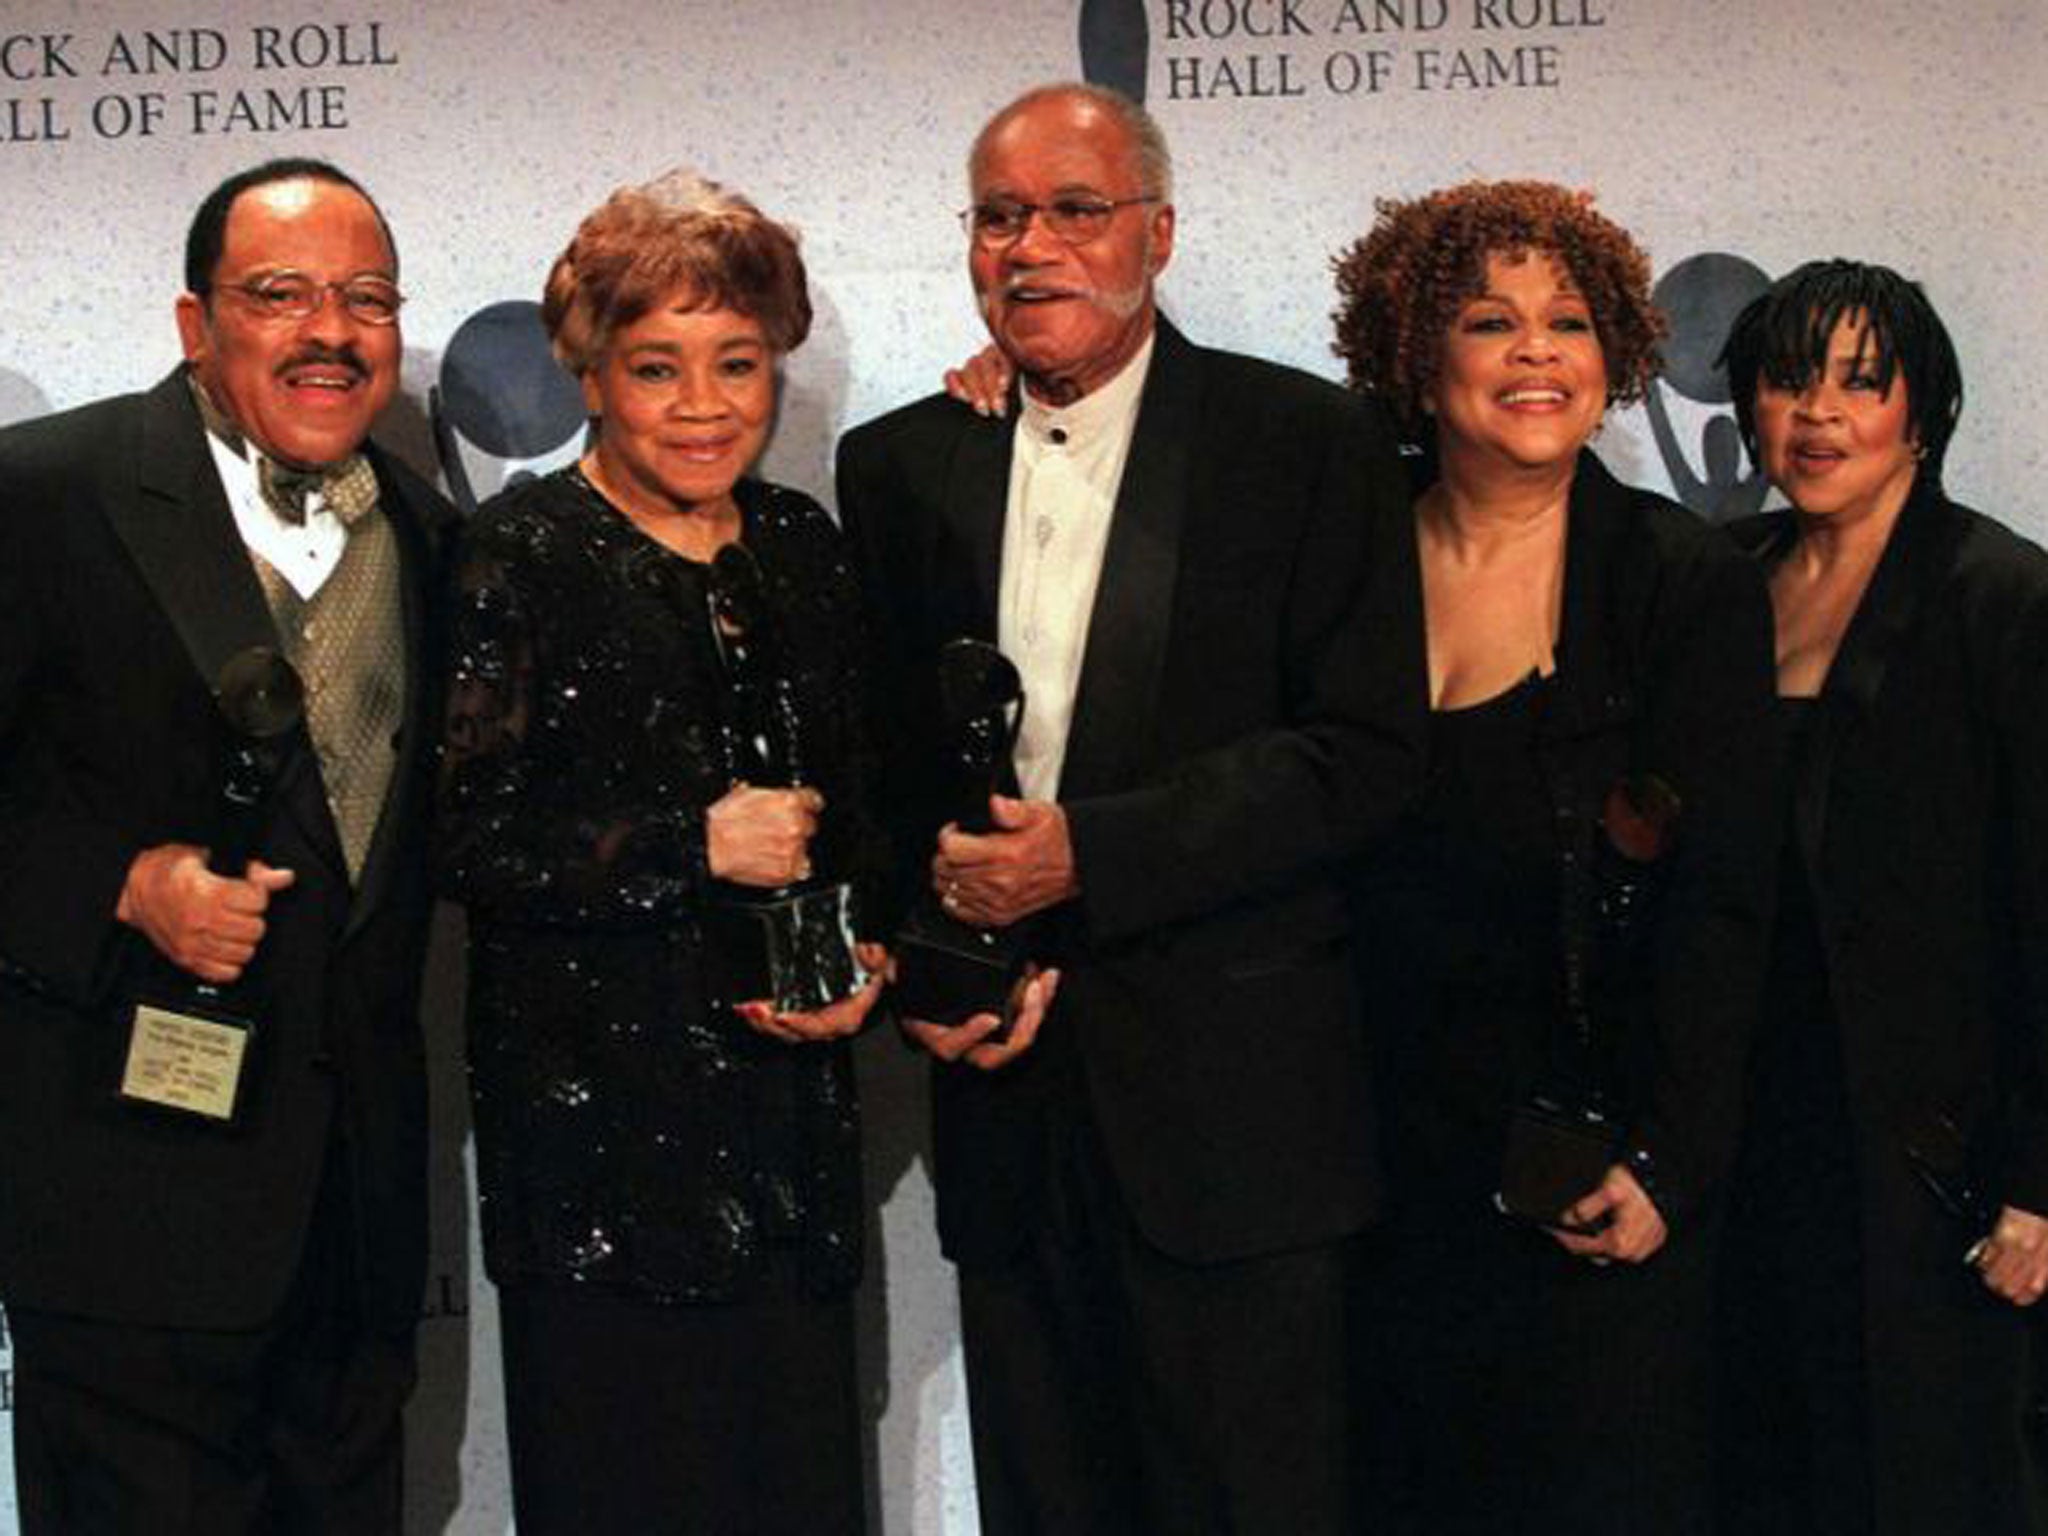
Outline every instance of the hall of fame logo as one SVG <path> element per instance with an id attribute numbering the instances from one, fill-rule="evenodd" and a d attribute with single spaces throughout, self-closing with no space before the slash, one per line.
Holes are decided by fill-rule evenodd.
<path id="1" fill-rule="evenodd" d="M 1080 0 L 1077 38 L 1084 78 L 1143 101 L 1198 102 L 1280 100 L 1317 96 L 1371 98 L 1405 92 L 1465 94 L 1563 89 L 1580 66 L 1578 55 L 1610 27 L 1610 8 L 1627 0 Z"/>
<path id="2" fill-rule="evenodd" d="M 1760 510 L 1769 486 L 1760 471 L 1745 468 L 1745 453 L 1730 406 L 1731 392 L 1720 357 L 1732 324 L 1743 308 L 1769 288 L 1769 276 L 1742 256 L 1709 251 L 1685 258 L 1671 267 L 1655 284 L 1652 297 L 1669 321 L 1662 368 L 1645 397 L 1645 408 L 1656 444 L 1677 498 L 1699 516 L 1718 523 Z M 1674 422 L 1667 393 L 1711 410 L 1700 430 L 1698 470 Z"/>

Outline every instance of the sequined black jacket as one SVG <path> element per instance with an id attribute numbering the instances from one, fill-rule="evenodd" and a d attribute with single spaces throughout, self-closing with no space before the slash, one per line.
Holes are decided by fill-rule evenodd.
<path id="1" fill-rule="evenodd" d="M 485 1261 L 494 1281 L 576 1278 L 670 1301 L 724 1300 L 747 1293 L 771 1248 L 793 1248 L 807 1288 L 825 1293 L 852 1285 L 861 1267 L 857 1107 L 846 1044 L 789 1046 L 761 1037 L 708 997 L 702 963 L 703 812 L 727 787 L 718 723 L 725 695 L 705 611 L 705 568 L 649 540 L 571 469 L 494 497 L 465 531 L 457 567 L 437 860 L 441 889 L 468 909 L 468 1039 Z M 865 884 L 880 860 L 868 806 L 868 754 L 858 709 L 859 611 L 836 529 L 814 501 L 788 489 L 742 481 L 743 541 L 761 564 L 791 659 L 807 776 L 827 797 L 813 859 L 821 873 Z"/>

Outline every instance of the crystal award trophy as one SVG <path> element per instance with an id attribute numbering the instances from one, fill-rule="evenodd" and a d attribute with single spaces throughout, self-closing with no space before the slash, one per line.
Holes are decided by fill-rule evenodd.
<path id="1" fill-rule="evenodd" d="M 707 966 L 716 998 L 727 1003 L 768 999 L 779 1012 L 815 1011 L 856 992 L 867 978 L 855 955 L 851 888 L 846 882 L 815 876 L 773 890 L 720 882 L 706 912 Z M 795 789 L 806 784 L 799 709 L 782 639 L 757 561 L 736 542 L 721 549 L 710 567 L 708 602 L 712 638 L 726 684 L 726 709 L 721 732 L 729 779 L 760 786 Z"/>

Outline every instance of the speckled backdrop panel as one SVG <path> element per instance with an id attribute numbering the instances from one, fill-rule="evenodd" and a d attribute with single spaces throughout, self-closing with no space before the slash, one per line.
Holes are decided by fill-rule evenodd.
<path id="1" fill-rule="evenodd" d="M 1952 490 L 2038 538 L 2048 533 L 2041 421 L 2021 383 L 2048 353 L 2048 12 L 2039 0 L 1722 0 L 728 0 L 724 3 L 508 0 L 421 6 L 10 0 L 0 34 L 0 422 L 149 383 L 177 357 L 170 311 L 189 209 L 217 178 L 268 154 L 333 157 L 373 187 L 399 235 L 408 294 L 406 388 L 382 435 L 426 471 L 479 494 L 568 453 L 575 419 L 531 347 L 527 305 L 578 216 L 616 184 L 688 162 L 802 227 L 819 323 L 793 359 L 767 473 L 826 496 L 837 432 L 930 386 L 979 339 L 952 214 L 964 201 L 961 155 L 981 118 L 1026 83 L 1082 74 L 1146 92 L 1178 160 L 1180 232 L 1164 302 L 1193 336 L 1337 374 L 1328 346 L 1329 255 L 1369 220 L 1373 199 L 1473 176 L 1534 175 L 1588 187 L 1651 248 L 1676 325 L 1666 383 L 1608 426 L 1603 447 L 1622 477 L 1670 487 L 1708 515 L 1754 499 L 1732 460 L 1711 355 L 1730 305 L 1803 257 L 1841 253 L 1885 261 L 1923 278 L 1956 334 L 1971 394 L 1948 476 Z M 864 1051 L 877 1260 L 863 1308 L 881 1528 L 895 1536 L 967 1536 L 975 1527 L 950 1281 L 932 1243 L 917 1068 L 890 1040 L 872 1039 Z M 429 1007 L 438 1064 L 437 1243 L 412 1448 L 414 1530 L 484 1533 L 508 1528 L 491 1296 L 477 1274 L 461 1125 L 454 935 L 445 934 Z M 0 1533 L 12 1533 L 14 1505 L 0 1438 Z"/>

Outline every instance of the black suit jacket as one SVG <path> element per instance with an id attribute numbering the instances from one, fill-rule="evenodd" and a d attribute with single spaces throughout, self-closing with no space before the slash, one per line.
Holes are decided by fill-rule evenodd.
<path id="1" fill-rule="evenodd" d="M 0 1301 L 113 1321 L 196 1328 L 244 1328 L 265 1322 L 287 1293 L 330 1143 L 348 1156 L 370 1321 L 402 1329 L 416 1316 L 424 1270 L 424 1081 L 416 1007 L 428 901 L 421 859 L 434 722 L 428 593 L 445 503 L 418 478 L 372 449 L 382 500 L 400 547 L 409 678 L 400 759 L 359 887 L 351 887 L 305 730 L 291 744 L 257 856 L 297 871 L 297 884 L 272 900 L 269 931 L 232 1004 L 260 1020 L 238 1125 L 225 1129 L 119 1103 L 115 1093 L 128 1035 L 126 1003 L 135 991 L 183 984 L 142 937 L 113 918 L 128 864 L 150 845 L 216 840 L 224 737 L 209 678 L 226 654 L 277 635 L 180 372 L 147 393 L 104 401 L 0 433 Z"/>
<path id="2" fill-rule="evenodd" d="M 1055 1095 L 1085 1091 L 1123 1197 L 1149 1240 L 1182 1259 L 1225 1259 L 1327 1240 L 1362 1226 L 1378 1199 L 1367 1044 L 1348 951 L 1344 864 L 1399 812 L 1419 780 L 1426 702 L 1417 575 L 1403 480 L 1382 421 L 1352 395 L 1296 371 L 1191 345 L 1162 320 L 1108 539 L 1060 786 L 1083 894 L 1056 917 L 1049 956 L 1066 968 L 1060 997 L 1035 1050 L 1000 1072 L 935 1067 L 936 1178 L 942 1245 L 959 1262 L 996 1259 L 1012 1251 L 1036 1219 L 1047 1109 Z M 910 885 L 920 880 L 938 819 L 923 768 L 936 760 L 933 654 L 950 637 L 996 638 L 998 574 L 1014 429 L 934 396 L 849 433 L 838 456 L 841 515 L 863 558 L 881 651 L 874 666 Z"/>
<path id="3" fill-rule="evenodd" d="M 2048 555 L 1999 524 L 1922 486 L 1908 500 L 1826 677 L 1795 801 L 1792 826 L 1809 872 L 1841 1046 L 1857 1170 L 1878 1530 L 2037 1530 L 2046 1519 L 2030 1413 L 2038 1320 L 1988 1296 L 1959 1259 L 1978 1224 L 1953 1220 L 1916 1176 L 1906 1146 L 1928 1147 L 1930 1121 L 1946 1116 L 1969 1149 L 1973 1178 L 1985 1199 L 2048 1215 Z M 1770 564 L 1791 550 L 1797 534 L 1788 513 L 1768 513 L 1733 526 L 1736 539 Z"/>

